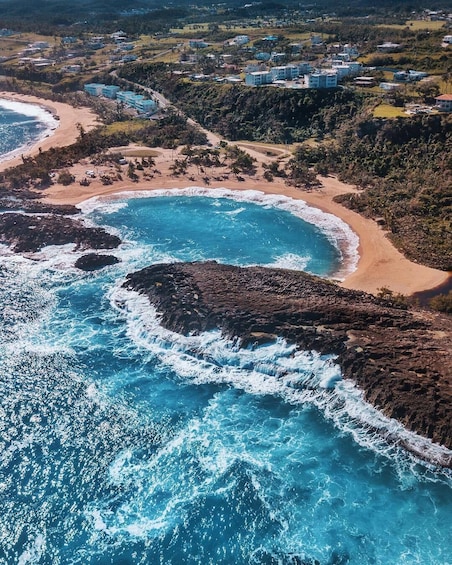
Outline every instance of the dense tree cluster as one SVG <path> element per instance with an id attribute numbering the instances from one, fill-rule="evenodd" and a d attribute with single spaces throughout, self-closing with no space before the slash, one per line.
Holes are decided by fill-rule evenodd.
<path id="1" fill-rule="evenodd" d="M 431 115 L 391 120 L 373 119 L 362 119 L 339 131 L 334 144 L 326 144 L 317 148 L 305 148 L 294 157 L 301 162 L 331 172 L 337 173 L 342 180 L 364 188 L 363 192 L 343 196 L 338 198 L 343 204 L 361 213 L 374 218 L 380 217 L 390 232 L 392 240 L 409 258 L 443 270 L 452 270 L 452 116 Z"/>

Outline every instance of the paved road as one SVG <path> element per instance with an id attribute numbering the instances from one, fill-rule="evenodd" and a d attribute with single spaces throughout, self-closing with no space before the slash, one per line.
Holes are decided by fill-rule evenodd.
<path id="1" fill-rule="evenodd" d="M 142 89 L 151 97 L 158 102 L 160 109 L 165 109 L 171 107 L 173 107 L 175 111 L 182 115 L 186 117 L 189 124 L 194 126 L 198 128 L 207 135 L 208 141 L 214 145 L 218 144 L 222 138 L 210 131 L 202 127 L 199 123 L 188 117 L 184 115 L 182 111 L 172 104 L 170 100 L 169 100 L 160 93 L 150 88 L 134 82 L 129 80 L 118 77 L 117 72 L 115 71 L 111 71 L 111 75 L 124 81 L 132 87 L 137 87 Z"/>
<path id="2" fill-rule="evenodd" d="M 160 93 L 148 87 L 146 87 L 138 83 L 135 83 L 126 79 L 120 79 L 123 80 L 132 87 L 138 87 L 144 90 L 151 97 L 158 102 L 160 109 L 165 109 L 171 107 L 177 112 L 182 115 L 187 119 L 187 123 L 199 129 L 206 135 L 208 142 L 214 146 L 218 145 L 223 139 L 222 137 L 207 129 L 191 118 L 187 116 L 169 100 Z M 256 159 L 256 161 L 261 163 L 271 161 L 275 159 L 275 157 L 266 156 L 260 151 L 256 151 L 249 147 L 246 147 L 246 152 Z M 115 71 L 111 71 L 111 75 L 117 78 L 120 78 Z M 248 141 L 249 146 L 253 144 Z M 283 156 L 287 157 L 288 155 Z"/>
<path id="3" fill-rule="evenodd" d="M 145 91 L 151 97 L 158 102 L 160 109 L 165 109 L 172 105 L 171 102 L 160 93 L 150 88 L 118 76 L 117 71 L 114 70 L 110 72 L 111 77 L 112 76 L 123 81 L 132 87 L 138 87 Z"/>

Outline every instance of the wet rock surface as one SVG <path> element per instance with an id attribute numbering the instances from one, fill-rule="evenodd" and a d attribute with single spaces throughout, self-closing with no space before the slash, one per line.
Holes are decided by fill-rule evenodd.
<path id="1" fill-rule="evenodd" d="M 63 215 L 75 215 L 80 213 L 80 210 L 76 207 L 72 205 L 58 205 L 50 204 L 35 200 L 22 200 L 10 198 L 3 199 L 0 199 L 0 211 L 12 211 L 43 214 L 41 213 L 53 213 Z"/>
<path id="2" fill-rule="evenodd" d="M 75 267 L 85 271 L 92 271 L 100 269 L 107 266 L 116 264 L 120 262 L 118 258 L 112 255 L 104 255 L 93 253 L 89 253 L 77 259 L 75 263 Z"/>
<path id="3" fill-rule="evenodd" d="M 388 416 L 397 419 L 407 428 L 448 448 L 452 449 L 452 358 L 451 317 L 418 309 L 406 309 L 363 292 L 347 290 L 329 282 L 300 272 L 259 267 L 243 268 L 207 262 L 155 265 L 129 275 L 123 287 L 146 295 L 161 315 L 161 322 L 166 328 L 182 334 L 195 333 L 218 328 L 229 337 L 239 337 L 244 345 L 269 341 L 280 335 L 304 349 L 337 354 L 344 378 L 353 379 L 364 392 L 365 398 Z M 452 461 L 448 460 L 443 464 L 452 465 Z"/>
<path id="4" fill-rule="evenodd" d="M 63 215 L 56 214 L 46 215 L 31 215 L 16 213 L 5 213 L 0 215 L 0 243 L 10 245 L 13 251 L 18 253 L 39 251 L 44 247 L 50 245 L 62 245 L 74 243 L 77 249 L 112 249 L 117 247 L 121 242 L 120 238 L 107 232 L 102 228 L 87 227 L 79 220 Z"/>

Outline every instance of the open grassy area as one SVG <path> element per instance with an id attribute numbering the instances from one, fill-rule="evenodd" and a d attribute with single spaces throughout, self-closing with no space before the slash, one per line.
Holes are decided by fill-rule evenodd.
<path id="1" fill-rule="evenodd" d="M 179 34 L 184 35 L 182 34 L 187 34 L 191 35 L 195 33 L 199 33 L 201 35 L 208 31 L 208 23 L 198 23 L 194 24 L 188 24 L 183 27 L 179 28 L 171 28 L 170 32 Z"/>
<path id="2" fill-rule="evenodd" d="M 125 157 L 133 157 L 137 158 L 150 157 L 156 157 L 161 153 L 153 149 L 128 147 L 130 148 L 121 148 L 121 154 Z"/>
<path id="3" fill-rule="evenodd" d="M 175 63 L 179 61 L 180 53 L 176 50 L 172 51 L 169 51 L 160 53 L 157 53 L 151 57 L 153 62 L 171 63 Z"/>
<path id="4" fill-rule="evenodd" d="M 42 52 L 42 56 L 46 56 L 49 52 L 51 48 L 55 46 L 55 38 L 52 36 L 44 36 L 31 33 L 26 33 L 18 34 L 20 33 L 7 37 L 0 38 L 0 56 L 9 57 L 16 55 L 23 50 L 30 44 L 39 41 L 43 41 L 49 43 L 49 49 L 43 50 Z"/>
<path id="5" fill-rule="evenodd" d="M 311 38 L 311 33 L 309 32 L 295 32 L 293 33 L 289 31 L 288 33 L 284 33 L 284 37 L 291 41 L 307 41 Z"/>
<path id="6" fill-rule="evenodd" d="M 106 126 L 106 134 L 112 134 L 120 132 L 130 133 L 138 130 L 149 122 L 146 120 L 141 120 L 135 119 L 137 120 L 131 120 L 119 122 L 115 122 Z"/>
<path id="7" fill-rule="evenodd" d="M 442 94 L 452 94 L 452 77 L 451 80 L 447 82 L 442 78 L 437 78 L 436 81 L 439 86 L 440 92 Z"/>
<path id="8" fill-rule="evenodd" d="M 289 155 L 293 151 L 294 146 L 290 145 L 272 144 L 268 144 L 256 142 L 251 143 L 249 142 L 240 142 L 240 141 L 235 144 L 242 148 L 252 150 L 271 157 L 284 157 Z"/>
<path id="9" fill-rule="evenodd" d="M 409 117 L 402 108 L 392 106 L 388 104 L 381 104 L 374 109 L 373 116 L 377 118 L 388 118 L 405 117 Z"/>
<path id="10" fill-rule="evenodd" d="M 435 31 L 445 27 L 445 21 L 437 21 L 415 20 L 409 20 L 403 24 L 383 24 L 378 27 L 381 27 L 395 29 L 404 29 L 407 27 L 411 30 L 415 31 L 422 30 L 431 30 Z"/>

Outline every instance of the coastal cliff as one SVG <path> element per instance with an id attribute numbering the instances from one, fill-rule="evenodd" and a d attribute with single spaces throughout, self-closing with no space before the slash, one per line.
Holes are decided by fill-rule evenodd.
<path id="1" fill-rule="evenodd" d="M 182 334 L 195 333 L 218 328 L 229 337 L 239 337 L 243 346 L 264 343 L 280 336 L 304 349 L 317 351 L 323 354 L 335 354 L 344 378 L 353 380 L 364 392 L 365 398 L 389 417 L 397 419 L 407 428 L 448 448 L 452 449 L 452 428 L 450 414 L 452 403 L 452 347 L 450 318 L 418 309 L 406 309 L 398 305 L 362 292 L 347 290 L 325 280 L 300 272 L 259 267 L 244 268 L 210 262 L 159 264 L 128 275 L 123 287 L 145 294 L 160 314 L 162 326 Z M 440 464 L 452 466 L 449 458 Z"/>

